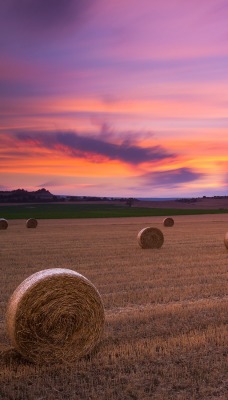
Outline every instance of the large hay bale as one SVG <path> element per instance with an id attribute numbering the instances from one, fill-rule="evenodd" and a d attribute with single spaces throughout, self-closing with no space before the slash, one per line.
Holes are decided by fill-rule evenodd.
<path id="1" fill-rule="evenodd" d="M 26 223 L 26 227 L 29 228 L 36 228 L 38 224 L 38 221 L 36 219 L 32 218 L 31 218 L 27 220 Z"/>
<path id="2" fill-rule="evenodd" d="M 27 359 L 37 363 L 68 362 L 72 362 L 91 352 L 99 341 L 103 332 L 104 322 L 104 307 L 99 293 L 95 287 L 87 278 L 76 272 L 68 269 L 56 268 L 41 271 L 32 275 L 23 281 L 17 288 L 12 295 L 9 301 L 6 314 L 6 324 L 9 337 L 14 347 Z"/>
<path id="3" fill-rule="evenodd" d="M 145 249 L 152 248 L 159 248 L 163 245 L 164 241 L 164 236 L 161 230 L 157 228 L 149 227 L 145 227 L 147 228 L 144 228 L 139 232 L 137 237 L 139 245 L 143 248 Z"/>
<path id="4" fill-rule="evenodd" d="M 8 227 L 8 223 L 6 219 L 2 218 L 0 218 L 0 230 L 6 230 Z"/>
<path id="5" fill-rule="evenodd" d="M 174 224 L 174 219 L 170 217 L 168 217 L 163 220 L 163 225 L 166 227 L 172 227 Z"/>
<path id="6" fill-rule="evenodd" d="M 224 243 L 226 248 L 228 249 L 228 232 L 226 232 L 224 239 Z"/>

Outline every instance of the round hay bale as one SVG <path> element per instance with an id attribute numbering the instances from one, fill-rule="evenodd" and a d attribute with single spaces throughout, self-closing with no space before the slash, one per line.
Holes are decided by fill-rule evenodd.
<path id="1" fill-rule="evenodd" d="M 168 217 L 163 220 L 163 225 L 166 227 L 172 227 L 174 224 L 174 219 L 170 217 Z"/>
<path id="2" fill-rule="evenodd" d="M 9 337 L 13 345 L 23 356 L 29 360 L 37 363 L 72 362 L 91 352 L 100 339 L 103 332 L 104 322 L 104 307 L 99 293 L 96 288 L 87 278 L 76 272 L 68 269 L 55 268 L 41 271 L 32 275 L 26 279 L 16 288 L 9 301 L 6 314 L 6 324 Z"/>
<path id="3" fill-rule="evenodd" d="M 147 228 L 144 228 L 139 232 L 137 237 L 139 245 L 143 248 L 145 249 L 150 248 L 159 248 L 163 245 L 164 241 L 164 236 L 161 230 L 157 228 L 149 227 L 145 227 Z"/>
<path id="4" fill-rule="evenodd" d="M 26 227 L 29 228 L 36 228 L 38 224 L 38 221 L 36 219 L 32 218 L 31 218 L 27 220 L 26 223 Z"/>
<path id="5" fill-rule="evenodd" d="M 2 230 L 6 230 L 8 227 L 8 221 L 6 219 L 2 218 L 0 218 L 0 229 Z"/>
<path id="6" fill-rule="evenodd" d="M 228 249 L 228 232 L 226 232 L 224 239 L 224 243 L 226 248 Z"/>

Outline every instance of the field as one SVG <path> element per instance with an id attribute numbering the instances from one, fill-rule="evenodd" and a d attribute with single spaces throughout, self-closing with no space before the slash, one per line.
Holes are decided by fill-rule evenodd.
<path id="1" fill-rule="evenodd" d="M 117 202 L 111 202 L 63 203 L 51 203 L 47 204 L 43 203 L 33 204 L 23 204 L 7 205 L 9 204 L 0 205 L 0 218 L 11 219 L 20 219 L 37 218 L 46 219 L 99 218 L 103 218 L 156 216 L 183 215 L 219 214 L 223 214 L 228 213 L 228 201 L 226 201 L 225 208 L 219 206 L 218 202 L 214 201 L 209 204 L 211 208 L 204 208 L 204 203 L 197 204 L 196 208 L 192 208 L 191 204 L 182 204 L 173 201 L 167 202 L 163 201 L 157 202 L 146 202 L 135 202 L 133 207 L 129 207 L 125 203 Z"/>
<path id="2" fill-rule="evenodd" d="M 162 226 L 163 217 L 158 216 L 119 218 L 65 219 L 39 219 L 37 229 L 26 229 L 24 219 L 10 219 L 8 229 L 0 232 L 0 269 L 1 273 L 0 290 L 0 399 L 9 400 L 144 400 L 148 399 L 159 400 L 226 399 L 228 387 L 227 374 L 228 340 L 227 336 L 228 308 L 228 289 L 227 280 L 228 252 L 223 243 L 224 234 L 228 231 L 228 214 L 208 215 L 180 215 L 174 217 L 175 223 L 171 229 Z M 106 322 L 102 341 L 93 353 L 72 365 L 34 365 L 21 357 L 10 345 L 5 329 L 5 312 L 8 300 L 15 288 L 27 277 L 40 270 L 54 267 L 69 268 L 79 272 L 91 280 L 101 294 L 105 308 Z M 146 226 L 158 227 L 163 231 L 165 239 L 162 249 L 140 249 L 136 239 L 139 231 Z"/>

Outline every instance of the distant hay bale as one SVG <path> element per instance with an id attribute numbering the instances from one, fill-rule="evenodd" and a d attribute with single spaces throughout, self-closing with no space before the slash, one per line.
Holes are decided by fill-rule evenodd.
<path id="1" fill-rule="evenodd" d="M 224 239 L 224 243 L 226 248 L 228 249 L 228 232 L 226 232 Z"/>
<path id="2" fill-rule="evenodd" d="M 36 228 L 38 224 L 38 221 L 36 219 L 32 218 L 31 218 L 27 220 L 26 223 L 26 227 L 29 228 Z"/>
<path id="3" fill-rule="evenodd" d="M 174 224 L 174 219 L 170 217 L 168 217 L 163 220 L 163 225 L 166 227 L 172 227 Z"/>
<path id="4" fill-rule="evenodd" d="M 137 237 L 139 245 L 143 248 L 145 249 L 152 248 L 159 248 L 163 245 L 164 241 L 164 236 L 161 230 L 157 228 L 149 227 L 145 227 L 147 228 L 144 228 L 139 232 Z"/>
<path id="5" fill-rule="evenodd" d="M 6 219 L 2 218 L 0 218 L 0 230 L 6 230 L 8 227 L 8 223 Z"/>
<path id="6" fill-rule="evenodd" d="M 104 322 L 104 307 L 99 293 L 94 285 L 86 278 L 82 275 L 72 270 L 59 268 L 55 268 L 41 271 L 32 275 L 26 279 L 16 288 L 9 301 L 6 314 L 6 324 L 9 337 L 13 345 L 23 356 L 29 360 L 37 363 L 72 362 L 91 352 L 99 341 L 103 332 Z"/>

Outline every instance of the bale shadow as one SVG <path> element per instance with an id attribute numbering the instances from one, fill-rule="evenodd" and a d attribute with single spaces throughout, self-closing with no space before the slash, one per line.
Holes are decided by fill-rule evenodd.
<path id="1" fill-rule="evenodd" d="M 33 363 L 29 361 L 25 358 L 15 349 L 11 347 L 9 347 L 0 351 L 0 366 L 8 367 L 12 367 L 13 366 L 15 367 L 19 366 L 32 365 Z"/>

